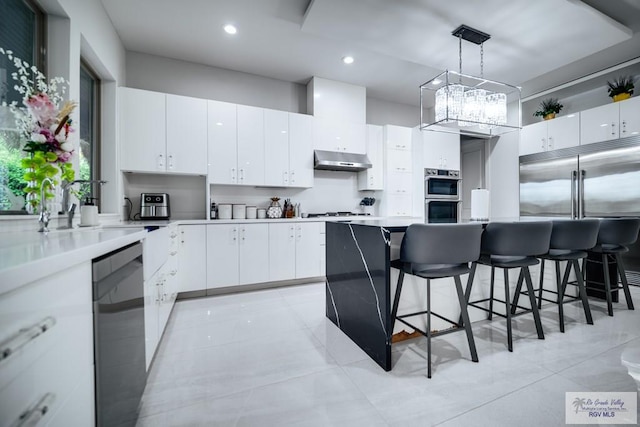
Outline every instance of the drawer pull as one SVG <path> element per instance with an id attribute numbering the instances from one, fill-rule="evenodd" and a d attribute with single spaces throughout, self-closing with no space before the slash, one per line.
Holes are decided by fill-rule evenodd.
<path id="1" fill-rule="evenodd" d="M 27 328 L 20 329 L 18 333 L 11 337 L 0 345 L 0 361 L 7 359 L 10 356 L 28 343 L 47 331 L 53 327 L 56 323 L 55 319 L 52 317 L 47 317 L 37 324 Z"/>
<path id="2" fill-rule="evenodd" d="M 13 425 L 18 427 L 36 426 L 49 411 L 55 400 L 55 395 L 52 393 L 47 393 L 32 407 L 23 412 Z"/>

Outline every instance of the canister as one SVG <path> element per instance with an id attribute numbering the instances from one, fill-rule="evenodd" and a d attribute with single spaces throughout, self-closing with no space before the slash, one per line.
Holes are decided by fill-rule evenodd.
<path id="1" fill-rule="evenodd" d="M 233 216 L 233 219 L 245 219 L 246 217 L 246 205 L 244 204 L 233 204 L 232 212 Z"/>
<path id="2" fill-rule="evenodd" d="M 247 206 L 246 209 L 246 218 L 249 219 L 256 219 L 257 217 L 257 207 L 255 206 Z"/>
<path id="3" fill-rule="evenodd" d="M 222 204 L 218 205 L 218 219 L 232 219 L 232 205 L 230 204 Z"/>
<path id="4" fill-rule="evenodd" d="M 266 209 L 264 208 L 261 208 L 257 209 L 257 218 L 260 219 L 265 219 L 266 217 Z"/>

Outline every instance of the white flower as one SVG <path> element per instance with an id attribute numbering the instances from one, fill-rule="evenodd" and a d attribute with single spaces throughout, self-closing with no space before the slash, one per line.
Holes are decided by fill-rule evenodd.
<path id="1" fill-rule="evenodd" d="M 37 133 L 33 133 L 31 136 L 31 140 L 38 143 L 44 143 L 47 141 L 45 136 L 41 134 Z"/>
<path id="2" fill-rule="evenodd" d="M 71 142 L 67 141 L 58 141 L 63 143 L 60 145 L 60 149 L 66 152 L 72 152 L 74 149 L 73 145 Z M 64 139 L 64 136 L 59 134 L 56 137 L 57 140 L 59 136 L 62 136 Z"/>

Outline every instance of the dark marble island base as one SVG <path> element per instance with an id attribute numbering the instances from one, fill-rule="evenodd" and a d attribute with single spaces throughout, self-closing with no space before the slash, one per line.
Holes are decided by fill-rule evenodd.
<path id="1" fill-rule="evenodd" d="M 391 370 L 392 300 L 390 293 L 390 240 L 392 232 L 404 232 L 409 225 L 419 220 L 396 220 L 391 222 L 371 221 L 326 222 L 326 316 L 387 372 Z"/>

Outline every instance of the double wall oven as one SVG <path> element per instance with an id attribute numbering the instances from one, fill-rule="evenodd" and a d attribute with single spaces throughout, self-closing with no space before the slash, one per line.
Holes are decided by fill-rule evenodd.
<path id="1" fill-rule="evenodd" d="M 425 195 L 425 223 L 459 223 L 460 213 L 461 178 L 459 170 L 425 169 L 424 187 Z"/>

